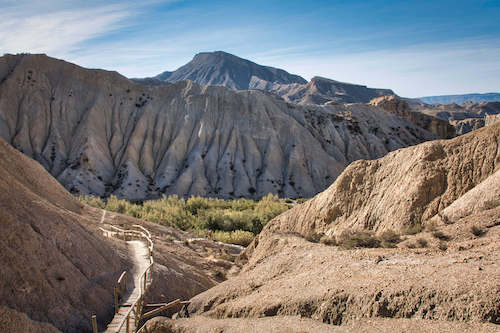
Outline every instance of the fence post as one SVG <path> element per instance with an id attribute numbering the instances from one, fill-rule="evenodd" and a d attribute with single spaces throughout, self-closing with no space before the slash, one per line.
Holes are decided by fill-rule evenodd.
<path id="1" fill-rule="evenodd" d="M 129 326 L 130 312 L 127 316 L 126 323 L 126 333 L 129 333 Z"/>
<path id="2" fill-rule="evenodd" d="M 92 319 L 93 333 L 98 333 L 97 324 L 97 322 L 96 315 L 92 315 Z"/>
<path id="3" fill-rule="evenodd" d="M 147 276 L 147 269 L 144 274 L 144 294 L 146 291 Z"/>
<path id="4" fill-rule="evenodd" d="M 114 297 L 115 309 L 115 313 L 118 313 L 119 312 L 118 295 L 117 289 L 118 288 L 114 287 Z"/>
<path id="5" fill-rule="evenodd" d="M 128 293 L 127 284 L 127 275 L 125 271 L 124 280 L 124 295 L 127 291 Z"/>

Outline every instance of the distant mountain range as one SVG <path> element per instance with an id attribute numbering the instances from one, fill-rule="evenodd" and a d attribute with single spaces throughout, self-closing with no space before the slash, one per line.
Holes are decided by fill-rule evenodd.
<path id="1" fill-rule="evenodd" d="M 320 77 L 315 77 L 308 82 L 300 76 L 288 73 L 284 70 L 260 65 L 250 61 L 222 51 L 198 53 L 189 63 L 172 72 L 166 71 L 152 78 L 132 79 L 137 82 L 150 85 L 161 85 L 189 80 L 202 85 L 219 85 L 235 90 L 241 90 L 256 89 L 270 92 L 281 97 L 286 101 L 301 104 L 323 104 L 339 102 L 346 103 L 368 103 L 372 98 L 395 94 L 391 89 L 375 89 L 360 85 L 342 82 Z"/>
<path id="2" fill-rule="evenodd" d="M 475 103 L 500 101 L 500 93 L 486 93 L 482 94 L 474 93 L 473 94 L 451 95 L 433 96 L 423 97 L 417 98 L 420 100 L 428 104 L 449 104 L 453 103 L 460 104 L 464 103 L 468 101 L 471 101 Z"/>

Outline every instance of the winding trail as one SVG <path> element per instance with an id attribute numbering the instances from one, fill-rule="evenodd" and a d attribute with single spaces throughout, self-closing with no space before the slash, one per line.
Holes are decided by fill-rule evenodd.
<path id="1" fill-rule="evenodd" d="M 150 232 L 140 225 L 134 225 L 129 229 L 124 229 L 111 225 L 107 225 L 99 228 L 103 233 L 105 237 L 110 237 L 120 239 L 126 243 L 128 249 L 128 253 L 133 266 L 131 272 L 124 271 L 118 280 L 114 290 L 115 315 L 105 332 L 112 333 L 124 332 L 128 333 L 135 332 L 142 314 L 142 307 L 145 293 L 152 282 L 152 276 L 154 260 L 153 259 L 153 245 Z M 93 318 L 94 332 L 97 332 L 97 326 L 94 315 Z M 107 213 L 104 210 L 100 221 L 103 223 Z M 133 281 L 133 285 L 129 284 Z"/>
<path id="2" fill-rule="evenodd" d="M 127 245 L 134 265 L 133 278 L 134 284 L 134 288 L 125 295 L 123 302 L 125 304 L 134 304 L 141 296 L 141 277 L 143 273 L 148 267 L 150 265 L 148 249 L 144 241 L 133 240 L 131 241 L 127 241 Z M 126 325 L 124 325 L 119 329 L 129 312 L 130 307 L 122 306 L 114 317 L 112 321 L 108 326 L 105 332 L 126 332 Z M 135 313 L 133 310 L 130 314 L 130 332 L 134 332 L 136 328 L 134 324 L 135 322 Z"/>

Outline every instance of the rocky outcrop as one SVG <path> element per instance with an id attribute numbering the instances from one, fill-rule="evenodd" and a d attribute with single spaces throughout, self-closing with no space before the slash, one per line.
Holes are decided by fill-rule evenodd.
<path id="1" fill-rule="evenodd" d="M 55 331 L 54 327 L 64 332 L 79 332 L 91 330 L 90 316 L 97 314 L 101 330 L 113 315 L 113 288 L 122 271 L 129 267 L 126 260 L 122 258 L 122 250 L 117 246 L 110 243 L 99 234 L 96 225 L 98 221 L 90 219 L 83 211 L 83 207 L 54 179 L 36 162 L 25 156 L 0 139 L 0 226 L 2 231 L 0 235 L 0 262 L 1 268 L 0 291 L 0 317 L 6 317 L 0 321 L 0 327 L 10 327 L 1 331 L 35 332 L 39 331 L 48 332 Z"/>
<path id="2" fill-rule="evenodd" d="M 90 193 L 101 196 L 115 195 L 132 200 L 155 198 L 165 194 L 217 196 L 226 198 L 239 197 L 257 198 L 270 192 L 286 197 L 310 197 L 326 188 L 352 160 L 378 158 L 390 151 L 435 138 L 433 134 L 378 108 L 365 105 L 298 106 L 278 100 L 271 94 L 259 91 L 234 91 L 223 87 L 203 86 L 187 81 L 165 86 L 148 86 L 136 84 L 116 73 L 99 70 L 89 70 L 42 55 L 21 55 L 0 57 L 0 135 L 16 148 L 38 161 L 72 193 Z"/>
<path id="3" fill-rule="evenodd" d="M 470 132 L 476 130 L 485 126 L 485 119 L 481 118 L 466 118 L 468 119 L 450 121 L 450 124 L 455 127 L 455 128 L 457 135 L 462 135 Z"/>
<path id="4" fill-rule="evenodd" d="M 486 115 L 485 120 L 485 126 L 493 125 L 494 124 L 500 122 L 500 115 L 496 114 L 498 115 Z"/>
<path id="5" fill-rule="evenodd" d="M 381 108 L 394 114 L 397 115 L 415 125 L 434 133 L 438 137 L 444 139 L 449 139 L 455 137 L 455 128 L 446 121 L 441 119 L 418 112 L 412 111 L 408 102 L 394 95 L 390 95 L 388 96 L 378 97 L 371 100 L 370 104 Z"/>
<path id="6" fill-rule="evenodd" d="M 265 89 L 283 98 L 287 101 L 302 104 L 316 104 L 320 105 L 324 104 L 347 103 L 367 103 L 373 98 L 386 95 L 394 95 L 393 91 L 388 89 L 383 89 L 369 88 L 365 86 L 342 82 L 320 77 L 313 77 L 309 83 L 302 85 L 293 84 L 291 85 L 277 85 L 269 86 Z"/>

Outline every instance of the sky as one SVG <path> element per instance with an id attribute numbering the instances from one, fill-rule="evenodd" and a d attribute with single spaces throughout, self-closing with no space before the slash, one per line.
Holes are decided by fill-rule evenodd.
<path id="1" fill-rule="evenodd" d="M 318 76 L 380 88 L 391 88 L 399 95 L 409 97 L 452 94 L 500 92 L 500 0 L 416 0 L 412 1 L 378 0 L 244 0 L 146 0 L 140 1 L 0 0 L 0 53 L 42 53 L 87 67 L 118 71 L 128 77 L 144 77 L 153 76 L 167 70 L 174 70 L 191 60 L 195 53 L 222 50 L 261 64 L 281 68 L 308 79 Z"/>

